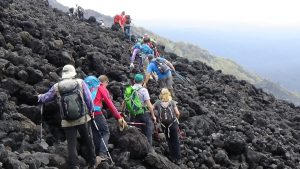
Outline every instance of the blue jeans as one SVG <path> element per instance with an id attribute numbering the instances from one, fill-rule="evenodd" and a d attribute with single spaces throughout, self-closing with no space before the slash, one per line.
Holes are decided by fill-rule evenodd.
<path id="1" fill-rule="evenodd" d="M 147 138 L 150 145 L 152 146 L 152 141 L 153 127 L 154 127 L 151 117 L 150 119 L 150 114 L 149 112 L 145 112 L 145 113 L 140 115 L 134 116 L 131 115 L 131 119 L 129 119 L 133 122 L 140 123 L 145 123 L 145 125 L 141 125 L 137 126 L 142 130 L 142 132 Z"/>
<path id="2" fill-rule="evenodd" d="M 107 147 L 108 143 L 108 142 L 110 135 L 110 134 L 107 122 L 105 117 L 102 113 L 101 115 L 95 115 L 94 121 L 95 121 L 98 127 L 99 131 L 96 128 L 94 122 L 92 122 L 92 129 L 94 142 L 96 155 L 106 155 L 107 153 L 107 151 L 103 142 L 102 139 L 102 137 Z M 100 137 L 99 130 L 101 134 L 101 136 Z"/>
<path id="3" fill-rule="evenodd" d="M 131 30 L 130 25 L 125 25 L 124 27 L 125 37 L 129 39 L 131 42 Z"/>

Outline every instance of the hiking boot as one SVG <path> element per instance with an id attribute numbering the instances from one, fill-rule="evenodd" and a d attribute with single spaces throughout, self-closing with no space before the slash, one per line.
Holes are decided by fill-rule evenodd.
<path id="1" fill-rule="evenodd" d="M 94 165 L 90 165 L 89 164 L 88 169 L 96 169 L 99 164 L 100 164 L 102 160 L 100 156 L 96 156 L 96 161 Z"/>
<path id="2" fill-rule="evenodd" d="M 97 158 L 98 156 L 101 161 L 105 161 L 109 159 L 109 157 L 108 156 L 104 154 L 99 154 L 101 155 L 97 156 Z"/>

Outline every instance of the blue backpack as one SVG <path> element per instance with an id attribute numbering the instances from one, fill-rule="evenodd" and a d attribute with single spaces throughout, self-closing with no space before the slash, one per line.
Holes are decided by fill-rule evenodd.
<path id="1" fill-rule="evenodd" d="M 89 76 L 85 78 L 84 81 L 87 84 L 92 96 L 93 102 L 94 100 L 95 99 L 97 94 L 98 88 L 100 86 L 100 82 L 98 78 L 94 76 Z M 94 111 L 97 112 L 101 111 L 101 107 L 99 106 L 94 106 Z"/>
<path id="2" fill-rule="evenodd" d="M 147 54 L 154 54 L 154 52 L 147 44 L 143 44 L 142 43 L 140 51 L 141 49 L 142 53 Z"/>

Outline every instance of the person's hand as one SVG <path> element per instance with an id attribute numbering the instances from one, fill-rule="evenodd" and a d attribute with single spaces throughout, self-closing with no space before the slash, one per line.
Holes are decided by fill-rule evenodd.
<path id="1" fill-rule="evenodd" d="M 153 122 L 156 123 L 156 117 L 154 116 L 152 116 Z"/>
<path id="2" fill-rule="evenodd" d="M 134 68 L 134 64 L 132 62 L 130 65 L 131 70 L 132 69 Z"/>
<path id="3" fill-rule="evenodd" d="M 129 126 L 127 124 L 123 117 L 119 119 L 118 120 L 119 126 L 121 131 L 122 131 Z"/>
<path id="4" fill-rule="evenodd" d="M 94 113 L 94 112 L 90 112 L 90 116 L 93 120 L 95 116 Z"/>
<path id="5" fill-rule="evenodd" d="M 42 94 L 38 94 L 37 96 L 38 100 L 39 103 L 40 101 L 40 97 L 41 99 Z"/>
<path id="6" fill-rule="evenodd" d="M 143 87 L 146 88 L 147 87 L 146 83 L 143 83 Z"/>

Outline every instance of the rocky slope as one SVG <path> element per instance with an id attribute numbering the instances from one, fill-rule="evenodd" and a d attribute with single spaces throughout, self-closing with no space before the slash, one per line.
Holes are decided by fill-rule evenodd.
<path id="1" fill-rule="evenodd" d="M 66 64 L 75 64 L 79 76 L 107 74 L 111 80 L 109 88 L 114 99 L 115 104 L 119 107 L 122 97 L 123 83 L 127 82 L 131 75 L 129 69 L 129 44 L 125 41 L 123 35 L 97 25 L 79 21 L 69 18 L 65 13 L 49 7 L 47 1 L 39 0 L 1 0 L 0 5 L 0 140 L 0 167 L 10 169 L 33 169 L 38 168 L 45 169 L 66 168 L 66 144 L 64 135 L 60 127 L 60 117 L 58 113 L 58 108 L 55 102 L 47 104 L 43 116 L 43 128 L 42 137 L 46 142 L 40 142 L 40 121 L 41 117 L 36 95 L 47 91 L 55 82 L 59 81 L 62 66 Z M 190 61 L 171 53 L 166 53 L 166 57 L 173 63 L 180 74 L 190 79 L 191 84 L 185 84 L 175 78 L 175 90 L 177 94 L 177 99 L 182 116 L 180 126 L 187 136 L 182 139 L 182 163 L 179 167 L 168 160 L 166 144 L 155 142 L 155 152 L 150 151 L 150 147 L 145 138 L 136 129 L 132 128 L 123 132 L 119 132 L 114 119 L 109 119 L 111 132 L 110 147 L 111 153 L 116 164 L 112 166 L 105 162 L 99 168 L 116 168 L 145 169 L 160 168 L 223 169 L 227 168 L 234 169 L 293 169 L 300 168 L 300 135 L 299 128 L 300 118 L 299 114 L 300 108 L 286 102 L 277 100 L 271 95 L 267 94 L 245 81 L 240 81 L 233 77 L 214 70 L 200 61 Z M 153 102 L 157 97 L 158 92 L 157 84 L 152 81 L 148 84 Z M 80 156 L 85 157 L 84 146 L 81 146 Z M 85 158 L 80 158 L 81 166 L 85 165 Z"/>
<path id="2" fill-rule="evenodd" d="M 152 32 L 141 27 L 133 26 L 133 30 L 132 30 L 135 35 L 142 35 L 147 32 L 150 36 L 155 38 L 158 42 L 166 47 L 166 51 L 168 51 L 191 60 L 199 60 L 207 64 L 216 70 L 221 70 L 225 74 L 233 75 L 240 80 L 245 80 L 249 82 L 259 88 L 261 88 L 266 92 L 273 94 L 276 98 L 285 100 L 293 103 L 300 106 L 300 97 L 298 93 L 291 92 L 283 87 L 272 82 L 246 70 L 238 64 L 233 61 L 229 59 L 224 58 L 212 55 L 206 50 L 199 47 L 195 45 L 183 42 L 174 42 L 160 36 Z M 97 17 L 97 20 L 103 20 L 106 26 L 111 26 L 113 22 L 112 17 L 104 15 L 92 10 L 88 9 L 86 11 L 85 17 L 88 18 L 91 16 Z M 66 12 L 68 11 L 68 7 L 62 5 L 55 0 L 49 0 L 50 5 Z"/>

